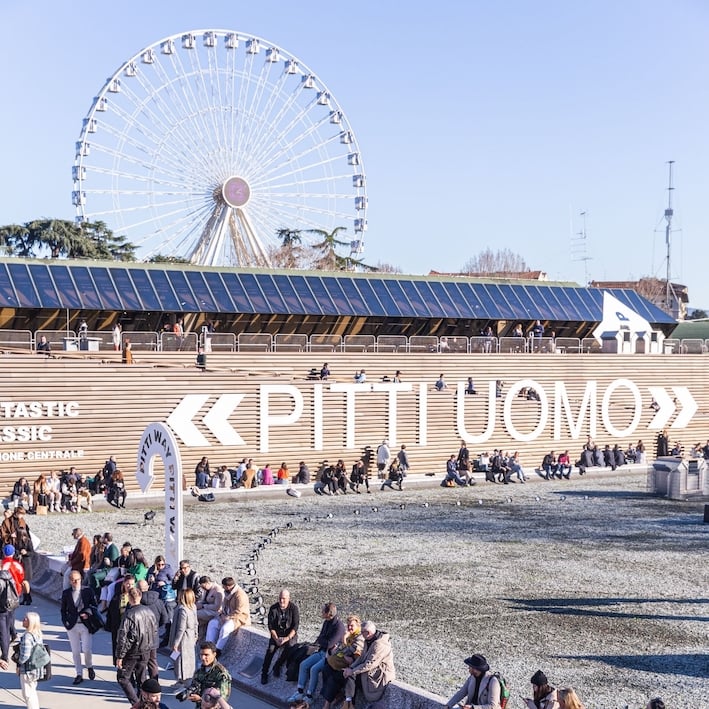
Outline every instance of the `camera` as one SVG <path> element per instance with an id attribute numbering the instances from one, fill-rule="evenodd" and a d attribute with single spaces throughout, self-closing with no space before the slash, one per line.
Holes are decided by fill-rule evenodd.
<path id="1" fill-rule="evenodd" d="M 191 694 L 201 694 L 195 686 L 191 686 L 176 693 L 175 697 L 178 701 L 183 702 L 188 699 Z"/>

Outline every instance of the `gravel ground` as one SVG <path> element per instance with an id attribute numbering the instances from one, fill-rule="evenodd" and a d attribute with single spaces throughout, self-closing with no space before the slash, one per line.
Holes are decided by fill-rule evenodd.
<path id="1" fill-rule="evenodd" d="M 668 707 L 709 707 L 709 580 L 706 555 L 709 526 L 702 524 L 703 503 L 661 500 L 646 493 L 644 475 L 619 473 L 612 476 L 505 486 L 484 484 L 464 489 L 430 488 L 328 498 L 305 497 L 186 505 L 185 552 L 197 570 L 219 578 L 228 574 L 246 582 L 245 561 L 271 529 L 279 528 L 256 562 L 258 584 L 267 606 L 275 600 L 279 587 L 287 585 L 301 609 L 301 640 L 313 640 L 319 630 L 319 608 L 323 601 L 334 599 L 343 614 L 353 611 L 392 632 L 398 679 L 448 697 L 468 674 L 461 660 L 472 652 L 483 652 L 493 668 L 505 674 L 512 691 L 511 707 L 522 706 L 519 693 L 529 696 L 529 677 L 541 667 L 554 686 L 575 686 L 589 709 L 642 707 L 650 696 L 663 695 Z M 55 552 L 72 543 L 70 529 L 79 523 L 89 535 L 112 529 L 117 543 L 129 540 L 150 558 L 161 551 L 164 515 L 159 509 L 153 523 L 143 522 L 143 510 L 127 510 L 28 518 L 31 528 L 42 540 L 41 548 Z"/>

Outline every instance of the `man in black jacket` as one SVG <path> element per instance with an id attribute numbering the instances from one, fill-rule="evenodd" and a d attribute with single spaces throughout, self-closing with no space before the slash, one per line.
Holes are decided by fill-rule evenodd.
<path id="1" fill-rule="evenodd" d="M 170 617 L 164 603 L 161 599 L 158 591 L 149 590 L 148 582 L 144 580 L 140 580 L 137 585 L 142 594 L 141 601 L 141 605 L 148 607 L 154 613 L 158 627 L 158 632 L 154 646 L 151 647 L 150 656 L 148 664 L 148 675 L 152 678 L 157 678 L 159 670 L 157 658 L 157 654 L 159 643 L 159 637 L 166 625 L 170 621 Z"/>
<path id="2" fill-rule="evenodd" d="M 273 668 L 273 675 L 279 677 L 283 665 L 287 660 L 293 646 L 297 641 L 297 635 L 299 624 L 299 610 L 296 604 L 290 602 L 290 593 L 288 589 L 281 589 L 278 602 L 270 607 L 268 615 L 268 627 L 270 635 L 269 642 L 262 666 L 261 683 L 265 685 L 268 681 L 268 674 L 271 662 L 277 651 L 281 650 L 280 655 Z"/>
<path id="3" fill-rule="evenodd" d="M 89 588 L 82 586 L 82 576 L 78 570 L 72 570 L 69 577 L 70 587 L 62 592 L 61 603 L 61 620 L 67 631 L 73 658 L 76 674 L 73 684 L 77 685 L 83 682 L 83 669 L 81 656 L 82 650 L 90 681 L 95 679 L 95 672 L 92 661 L 92 635 L 83 621 L 93 614 L 97 613 L 93 591 Z"/>
<path id="4" fill-rule="evenodd" d="M 179 569 L 173 578 L 172 585 L 173 589 L 177 592 L 190 588 L 194 591 L 196 600 L 200 598 L 202 594 L 202 590 L 199 581 L 200 576 L 192 569 L 189 560 L 185 559 L 179 562 Z"/>
<path id="5" fill-rule="evenodd" d="M 132 705 L 139 701 L 134 685 L 140 687 L 147 676 L 148 665 L 151 649 L 157 646 L 158 629 L 155 615 L 151 609 L 141 604 L 142 592 L 137 588 L 132 588 L 128 593 L 129 606 L 125 611 L 119 628 L 116 643 L 116 657 L 117 681 Z"/>

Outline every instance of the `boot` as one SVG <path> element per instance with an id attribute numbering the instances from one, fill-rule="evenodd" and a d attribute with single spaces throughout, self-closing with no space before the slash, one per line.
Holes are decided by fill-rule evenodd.
<path id="1" fill-rule="evenodd" d="M 32 597 L 31 593 L 26 593 L 24 596 L 23 605 L 32 605 Z"/>

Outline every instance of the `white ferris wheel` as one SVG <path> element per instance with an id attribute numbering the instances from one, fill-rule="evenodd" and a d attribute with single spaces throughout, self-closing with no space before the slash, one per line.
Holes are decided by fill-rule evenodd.
<path id="1" fill-rule="evenodd" d="M 269 249 L 277 244 L 278 230 L 298 230 L 305 239 L 310 228 L 331 232 L 339 227 L 347 227 L 337 238 L 350 234 L 351 256 L 362 253 L 367 208 L 366 181 L 361 154 L 351 125 L 328 87 L 301 61 L 266 40 L 234 31 L 209 29 L 170 36 L 134 54 L 106 81 L 85 117 L 75 154 L 72 197 L 78 221 L 100 221 L 138 246 L 138 255 L 145 260 L 157 255 L 183 258 L 200 265 L 269 266 Z"/>

